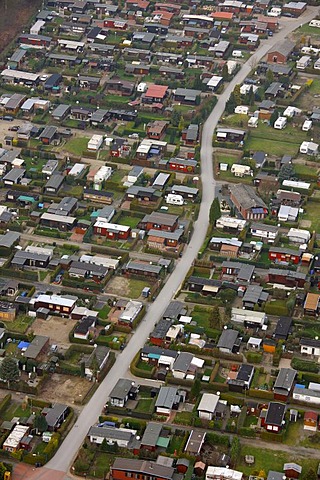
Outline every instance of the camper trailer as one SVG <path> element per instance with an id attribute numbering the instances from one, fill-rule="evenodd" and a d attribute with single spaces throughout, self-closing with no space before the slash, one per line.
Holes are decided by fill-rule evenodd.
<path id="1" fill-rule="evenodd" d="M 277 17 L 281 16 L 281 13 L 282 11 L 280 7 L 272 7 L 270 11 L 267 12 L 267 16 L 272 17 Z"/>
<path id="2" fill-rule="evenodd" d="M 302 126 L 302 131 L 309 131 L 312 127 L 312 121 L 310 120 L 305 120 Z"/>
<path id="3" fill-rule="evenodd" d="M 233 164 L 231 168 L 231 173 L 232 173 L 237 177 L 243 177 L 246 175 L 252 175 L 253 174 L 251 169 L 250 166 L 238 164 Z"/>
<path id="4" fill-rule="evenodd" d="M 243 54 L 241 50 L 235 50 L 232 52 L 232 56 L 235 58 L 243 58 Z"/>
<path id="5" fill-rule="evenodd" d="M 284 129 L 287 124 L 287 118 L 285 117 L 279 117 L 275 122 L 274 124 L 274 128 L 277 129 Z"/>
<path id="6" fill-rule="evenodd" d="M 248 121 L 248 127 L 258 128 L 256 127 L 258 127 L 258 123 L 259 121 L 258 117 L 252 116 Z"/>
<path id="7" fill-rule="evenodd" d="M 182 206 L 184 204 L 184 200 L 182 196 L 183 195 L 172 194 L 168 194 L 166 197 L 166 202 L 167 204 L 176 205 Z"/>

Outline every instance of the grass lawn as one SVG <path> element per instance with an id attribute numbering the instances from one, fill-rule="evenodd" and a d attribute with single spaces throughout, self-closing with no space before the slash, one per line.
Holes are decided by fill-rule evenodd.
<path id="1" fill-rule="evenodd" d="M 31 409 L 28 407 L 23 410 L 21 405 L 16 403 L 11 403 L 11 404 L 6 410 L 2 416 L 1 418 L 4 420 L 10 421 L 15 417 L 20 417 L 18 418 L 25 417 L 29 417 L 31 414 Z"/>
<path id="2" fill-rule="evenodd" d="M 150 398 L 145 398 L 147 399 L 141 399 L 139 400 L 137 405 L 135 411 L 139 412 L 148 413 L 153 413 L 154 409 L 154 399 Z"/>
<path id="3" fill-rule="evenodd" d="M 221 181 L 252 184 L 252 176 L 237 177 L 231 172 L 231 168 L 234 163 L 247 165 L 247 163 L 240 158 L 239 159 L 239 155 L 234 155 L 222 154 L 218 152 L 214 153 L 214 157 L 215 171 L 217 176 Z M 220 163 L 225 163 L 229 166 L 227 171 L 220 171 Z"/>
<path id="4" fill-rule="evenodd" d="M 192 412 L 177 412 L 175 417 L 174 422 L 175 423 L 183 425 L 191 425 L 193 416 Z"/>
<path id="5" fill-rule="evenodd" d="M 256 417 L 252 415 L 248 416 L 246 416 L 244 424 L 244 427 L 246 427 L 250 428 L 252 424 L 253 425 L 257 425 L 258 421 L 258 417 Z"/>
<path id="6" fill-rule="evenodd" d="M 283 464 L 292 461 L 292 455 L 281 452 L 281 444 L 278 450 L 268 450 L 260 447 L 246 446 L 243 445 L 241 449 L 241 459 L 235 466 L 247 476 L 252 475 L 256 472 L 263 470 L 267 472 L 270 470 L 279 471 L 279 472 L 283 471 Z M 312 466 L 316 472 L 319 461 L 318 459 L 302 458 L 295 457 L 294 461 L 303 467 L 303 469 L 308 470 Z M 255 458 L 255 463 L 251 466 L 246 465 L 244 459 L 245 455 L 253 455 Z"/>
<path id="7" fill-rule="evenodd" d="M 106 98 L 107 102 L 111 104 L 116 103 L 114 104 L 121 103 L 126 104 L 131 100 L 127 98 L 129 97 L 124 96 L 124 97 L 116 95 L 108 94 L 106 94 Z"/>
<path id="8" fill-rule="evenodd" d="M 303 25 L 300 27 L 293 33 L 296 34 L 306 34 L 311 35 L 320 36 L 320 29 L 317 27 L 312 27 L 307 23 Z"/>
<path id="9" fill-rule="evenodd" d="M 167 453 L 172 454 L 174 454 L 176 450 L 177 452 L 181 451 L 184 439 L 184 437 L 183 436 L 179 436 L 176 435 L 172 436 L 168 447 L 167 449 Z"/>
<path id="10" fill-rule="evenodd" d="M 306 203 L 304 210 L 305 210 L 305 213 L 301 216 L 301 220 L 307 220 L 311 221 L 311 230 L 315 230 L 316 232 L 320 232 L 320 219 L 319 212 L 320 204 L 316 202 L 312 202 L 312 200 L 311 200 Z"/>
<path id="11" fill-rule="evenodd" d="M 107 319 L 108 316 L 111 309 L 111 307 L 107 304 L 105 304 L 101 310 L 99 312 L 98 316 L 103 320 Z"/>
<path id="12" fill-rule="evenodd" d="M 30 325 L 34 322 L 34 318 L 27 315 L 25 315 L 21 314 L 16 317 L 14 321 L 9 322 L 11 321 L 6 322 L 6 327 L 7 325 L 8 330 L 15 332 L 21 333 L 25 333 Z"/>
<path id="13" fill-rule="evenodd" d="M 318 174 L 317 176 L 318 169 L 302 164 L 298 163 L 300 164 L 294 164 L 294 170 L 297 176 L 304 175 L 312 176 L 315 181 L 317 180 Z"/>
<path id="14" fill-rule="evenodd" d="M 63 148 L 67 151 L 74 155 L 81 156 L 83 152 L 87 150 L 87 147 L 89 139 L 88 137 L 75 137 L 77 138 L 73 138 L 66 143 Z"/>
<path id="15" fill-rule="evenodd" d="M 197 267 L 195 267 L 194 270 L 193 275 L 198 277 L 205 278 L 209 279 L 210 277 L 210 269 L 205 270 L 207 271 L 197 269 Z"/>
<path id="16" fill-rule="evenodd" d="M 146 279 L 147 280 L 142 280 L 131 278 L 127 280 L 129 280 L 128 291 L 128 296 L 131 298 L 139 298 L 144 287 L 150 287 L 153 285 Z"/>
<path id="17" fill-rule="evenodd" d="M 154 367 L 148 363 L 144 361 L 140 360 L 137 365 L 137 367 L 138 369 L 150 372 L 152 371 Z"/>
<path id="18" fill-rule="evenodd" d="M 39 271 L 38 273 L 40 282 L 44 281 L 44 279 L 48 276 L 48 272 L 46 271 Z"/>
<path id="19" fill-rule="evenodd" d="M 117 183 L 121 182 L 123 179 L 126 174 L 127 176 L 127 171 L 125 170 L 119 169 L 115 169 L 113 172 L 111 177 L 110 178 L 111 181 Z"/>
<path id="20" fill-rule="evenodd" d="M 218 321 L 216 318 L 212 318 L 213 312 L 213 310 L 209 307 L 204 307 L 196 306 L 193 311 L 192 314 L 193 321 L 196 321 L 197 325 L 197 326 L 202 327 L 206 330 L 210 329 L 219 328 Z"/>
<path id="21" fill-rule="evenodd" d="M 270 155 L 281 156 L 285 154 L 293 156 L 297 154 L 300 144 L 294 143 L 288 141 L 286 142 L 282 140 L 274 140 L 270 138 L 270 135 L 263 139 L 261 138 L 255 137 L 252 135 L 246 142 L 245 147 L 247 150 L 256 151 L 262 150 Z"/>
<path id="22" fill-rule="evenodd" d="M 122 225 L 130 226 L 133 229 L 135 229 L 140 221 L 141 221 L 141 219 L 140 217 L 136 217 L 132 215 L 121 215 L 119 219 L 119 223 Z"/>
<path id="23" fill-rule="evenodd" d="M 95 459 L 93 464 L 89 472 L 90 477 L 97 478 L 105 478 L 106 473 L 109 473 L 110 467 L 113 464 L 115 456 L 108 454 L 109 453 L 98 452 L 95 457 Z"/>

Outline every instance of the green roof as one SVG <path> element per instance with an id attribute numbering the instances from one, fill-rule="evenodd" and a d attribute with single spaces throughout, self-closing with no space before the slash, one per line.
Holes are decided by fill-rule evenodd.
<path id="1" fill-rule="evenodd" d="M 19 201 L 21 201 L 35 203 L 36 201 L 33 197 L 24 195 L 20 195 L 18 198 Z"/>
<path id="2" fill-rule="evenodd" d="M 159 437 L 157 441 L 156 446 L 166 448 L 168 447 L 170 441 L 170 437 Z"/>

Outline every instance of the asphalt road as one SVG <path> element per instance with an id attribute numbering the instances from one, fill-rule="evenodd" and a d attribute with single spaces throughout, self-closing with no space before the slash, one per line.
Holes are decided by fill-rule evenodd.
<path id="1" fill-rule="evenodd" d="M 151 304 L 143 320 L 137 329 L 127 347 L 117 358 L 116 362 L 91 399 L 82 411 L 76 423 L 63 442 L 56 454 L 47 464 L 47 468 L 64 472 L 68 471 L 90 427 L 95 423 L 105 404 L 111 391 L 118 379 L 126 375 L 131 361 L 137 352 L 145 343 L 154 326 L 161 317 L 164 311 L 183 281 L 205 238 L 209 221 L 209 210 L 216 193 L 215 189 L 216 185 L 213 175 L 212 148 L 212 141 L 213 133 L 219 119 L 224 112 L 225 104 L 235 85 L 242 82 L 249 73 L 254 63 L 259 61 L 271 47 L 275 45 L 300 25 L 309 21 L 317 14 L 317 8 L 309 8 L 304 16 L 297 19 L 286 19 L 279 33 L 264 41 L 256 52 L 243 66 L 236 76 L 220 96 L 218 102 L 203 127 L 201 153 L 201 177 L 203 189 L 203 196 L 199 215 L 194 227 L 194 232 L 182 258 L 178 261 L 175 269 L 168 279 L 161 292 L 153 304 Z"/>

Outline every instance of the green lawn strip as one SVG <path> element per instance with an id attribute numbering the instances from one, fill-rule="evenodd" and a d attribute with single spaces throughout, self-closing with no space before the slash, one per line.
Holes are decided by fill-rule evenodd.
<path id="1" fill-rule="evenodd" d="M 169 445 L 167 449 L 167 453 L 172 454 L 176 453 L 174 452 L 179 452 L 183 443 L 184 439 L 184 437 L 183 436 L 173 435 L 171 438 Z"/>
<path id="2" fill-rule="evenodd" d="M 132 298 L 139 298 L 144 287 L 151 287 L 151 283 L 147 280 L 142 280 L 130 278 L 129 280 L 128 293 L 129 297 Z"/>
<path id="3" fill-rule="evenodd" d="M 140 399 L 135 409 L 135 411 L 139 412 L 148 413 L 152 413 L 154 409 L 153 407 L 154 405 L 154 399 L 150 398 L 146 398 L 144 399 Z"/>
<path id="4" fill-rule="evenodd" d="M 320 204 L 316 202 L 312 202 L 312 200 L 311 200 L 306 203 L 306 204 L 304 208 L 305 213 L 301 216 L 300 220 L 307 220 L 311 221 L 311 229 L 316 231 L 318 232 L 320 228 L 320 219 L 319 212 Z"/>
<path id="5" fill-rule="evenodd" d="M 27 315 L 19 314 L 15 319 L 15 320 L 6 322 L 6 327 L 7 325 L 8 330 L 19 333 L 25 333 L 34 320 L 34 318 Z"/>
<path id="6" fill-rule="evenodd" d="M 253 151 L 258 151 L 262 150 L 270 155 L 281 156 L 285 154 L 293 156 L 297 154 L 299 148 L 299 144 L 292 143 L 281 141 L 283 140 L 275 141 L 268 139 L 256 138 L 252 135 L 245 143 L 245 149 Z"/>
<path id="7" fill-rule="evenodd" d="M 140 221 L 141 221 L 141 218 L 132 216 L 133 215 L 121 215 L 120 220 L 119 218 L 119 223 L 122 225 L 130 226 L 131 228 L 135 229 Z"/>
<path id="8" fill-rule="evenodd" d="M 278 450 L 269 450 L 264 448 L 251 446 L 252 445 L 242 445 L 241 452 L 241 459 L 237 464 L 237 469 L 243 472 L 247 476 L 256 474 L 254 472 L 263 471 L 267 473 L 270 470 L 282 472 L 284 463 L 292 461 L 292 454 L 281 452 L 281 444 Z M 312 466 L 316 472 L 319 461 L 320 460 L 308 458 L 299 458 L 295 457 L 294 461 L 303 467 L 303 470 L 308 470 Z M 245 463 L 245 455 L 252 455 L 255 459 L 255 464 L 250 466 Z"/>
<path id="9" fill-rule="evenodd" d="M 63 149 L 69 152 L 78 156 L 81 156 L 83 152 L 87 150 L 87 147 L 89 139 L 88 137 L 77 137 L 70 140 L 64 145 Z"/>

